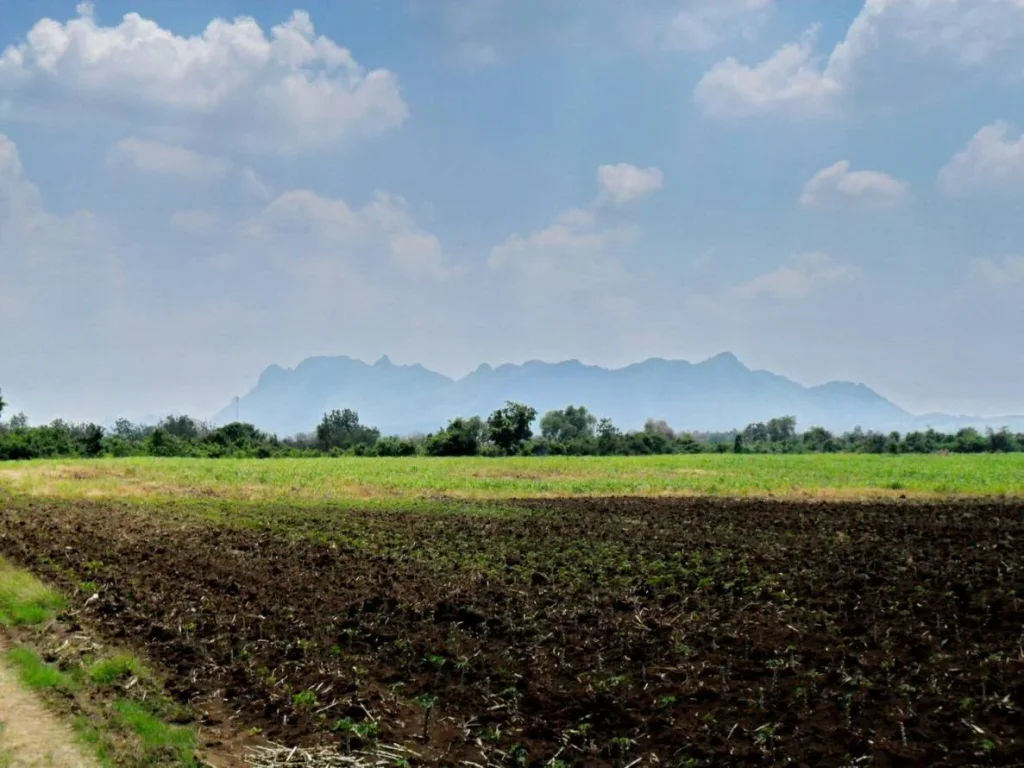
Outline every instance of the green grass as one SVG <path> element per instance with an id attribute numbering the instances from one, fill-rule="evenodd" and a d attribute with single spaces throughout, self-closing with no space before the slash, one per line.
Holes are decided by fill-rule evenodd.
<path id="1" fill-rule="evenodd" d="M 122 679 L 127 678 L 147 675 L 148 671 L 139 659 L 129 654 L 120 653 L 108 658 L 102 659 L 95 662 L 88 668 L 87 673 L 90 680 L 98 685 L 105 686 L 110 686 Z"/>
<path id="2" fill-rule="evenodd" d="M 52 618 L 63 609 L 65 602 L 61 595 L 48 587 L 26 571 L 15 568 L 0 557 L 0 625 L 7 626 L 32 625 L 44 622 Z"/>
<path id="3" fill-rule="evenodd" d="M 174 754 L 180 766 L 193 766 L 198 765 L 195 754 L 197 738 L 193 729 L 185 727 L 168 725 L 141 704 L 133 701 L 122 700 L 115 703 L 116 720 L 123 727 L 136 735 L 143 750 L 140 765 L 155 764 L 163 755 Z"/>
<path id="4" fill-rule="evenodd" d="M 380 459 L 342 458 L 253 460 L 132 458 L 85 461 L 38 461 L 0 465 L 0 487 L 16 495 L 66 499 L 217 500 L 283 502 L 295 504 L 356 503 L 373 507 L 398 507 L 432 502 L 437 499 L 496 500 L 516 498 L 603 495 L 684 495 L 852 498 L 898 496 L 1024 496 L 1024 454 L 974 455 L 703 455 L 687 456 L 623 457 L 470 458 L 450 459 L 412 458 Z"/>
<path id="5" fill-rule="evenodd" d="M 20 647 L 9 650 L 6 656 L 7 661 L 16 669 L 19 679 L 24 686 L 35 691 L 58 688 L 65 688 L 70 689 L 73 685 L 72 679 L 58 669 L 55 665 L 47 664 L 31 649 Z"/>

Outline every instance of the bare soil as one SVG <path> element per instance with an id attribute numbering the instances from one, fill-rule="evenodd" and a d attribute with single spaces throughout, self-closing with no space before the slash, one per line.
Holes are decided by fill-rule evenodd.
<path id="1" fill-rule="evenodd" d="M 627 765 L 638 759 L 683 765 L 732 764 L 1011 765 L 1024 763 L 1024 502 L 814 503 L 688 499 L 584 499 L 521 502 L 520 514 L 393 513 L 324 508 L 282 528 L 210 525 L 99 502 L 64 505 L 32 501 L 0 510 L 0 553 L 73 591 L 85 580 L 101 585 L 85 619 L 119 641 L 139 645 L 170 673 L 172 693 L 202 712 L 205 702 L 229 707 L 242 722 L 283 743 L 357 748 L 378 740 L 409 745 L 427 762 L 540 764 L 555 757 L 567 764 Z"/>

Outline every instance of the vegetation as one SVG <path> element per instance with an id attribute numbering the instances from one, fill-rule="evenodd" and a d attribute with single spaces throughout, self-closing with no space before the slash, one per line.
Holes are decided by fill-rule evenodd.
<path id="1" fill-rule="evenodd" d="M 14 631 L 13 638 L 22 642 L 4 654 L 4 659 L 15 671 L 21 684 L 65 712 L 77 713 L 76 728 L 82 741 L 88 745 L 103 766 L 139 766 L 191 768 L 201 765 L 196 756 L 197 738 L 194 728 L 169 724 L 182 718 L 182 709 L 168 697 L 152 673 L 138 657 L 124 652 L 104 653 L 91 637 L 65 634 L 63 642 L 56 649 L 46 646 L 46 633 L 26 628 L 54 619 L 66 603 L 63 596 L 27 571 L 17 568 L 0 557 L 0 624 Z M 96 561 L 90 563 L 89 570 L 99 566 Z"/>
<path id="2" fill-rule="evenodd" d="M 232 423 L 216 428 L 187 416 L 169 416 L 153 427 L 119 419 L 109 431 L 96 424 L 70 424 L 59 419 L 47 425 L 31 427 L 21 413 L 0 424 L 0 460 L 150 456 L 156 457 L 251 458 L 336 456 L 402 457 L 420 455 L 439 457 L 476 456 L 610 456 L 712 453 L 997 453 L 1024 452 L 1024 433 L 1015 434 L 1006 429 L 982 432 L 966 427 L 951 435 L 931 429 L 906 433 L 866 431 L 859 428 L 837 435 L 817 425 L 800 434 L 794 417 L 783 416 L 736 431 L 713 433 L 676 431 L 663 420 L 649 419 L 641 430 L 623 432 L 607 419 L 599 419 L 584 407 L 572 405 L 546 413 L 539 420 L 540 436 L 533 435 L 538 411 L 522 403 L 509 402 L 486 417 L 457 417 L 435 433 L 408 437 L 382 436 L 378 429 L 362 424 L 358 413 L 350 409 L 327 412 L 313 434 L 279 438 L 246 423 Z"/>
<path id="3" fill-rule="evenodd" d="M 435 500 L 499 500 L 529 497 L 698 495 L 702 496 L 828 498 L 1024 495 L 1024 454 L 948 455 L 731 454 L 573 457 L 514 457 L 506 459 L 413 457 L 367 461 L 357 457 L 215 461 L 191 458 L 157 459 L 143 457 L 97 461 L 36 461 L 0 468 L 0 496 L 5 490 L 16 498 L 111 499 L 135 504 L 155 500 L 181 507 L 194 507 L 204 514 L 239 515 L 240 509 L 222 510 L 222 501 L 245 501 L 253 504 L 282 503 L 301 509 L 324 504 L 405 508 L 425 506 L 446 508 L 453 503 L 435 504 Z"/>
<path id="4" fill-rule="evenodd" d="M 64 600 L 62 596 L 42 583 L 31 574 L 23 570 L 15 568 L 0 557 L 0 626 L 14 626 L 39 624 L 51 618 L 64 608 Z"/>
<path id="5" fill-rule="evenodd" d="M 13 648 L 6 655 L 6 660 L 14 666 L 23 685 L 32 690 L 37 691 L 47 689 L 63 687 L 69 687 L 73 684 L 70 678 L 62 672 L 54 665 L 45 663 L 35 652 L 27 648 Z"/>

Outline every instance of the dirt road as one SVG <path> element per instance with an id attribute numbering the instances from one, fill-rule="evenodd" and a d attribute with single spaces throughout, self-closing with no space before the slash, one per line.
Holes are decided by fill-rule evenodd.
<path id="1" fill-rule="evenodd" d="M 97 762 L 87 756 L 77 744 L 72 730 L 44 707 L 35 696 L 20 685 L 13 670 L 0 660 L 0 765 L 4 768 L 26 768 L 40 766 L 65 766 L 69 768 L 98 768 Z M 0 655 L 6 654 L 8 649 L 4 640 L 0 637 Z"/>

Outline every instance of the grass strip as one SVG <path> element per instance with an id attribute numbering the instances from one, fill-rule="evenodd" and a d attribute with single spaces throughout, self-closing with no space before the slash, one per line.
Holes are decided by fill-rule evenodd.
<path id="1" fill-rule="evenodd" d="M 0 625 L 9 627 L 40 624 L 55 617 L 65 607 L 65 600 L 61 595 L 38 580 L 30 573 L 14 567 L 4 559 L 0 557 Z"/>
<path id="2" fill-rule="evenodd" d="M 61 595 L 31 574 L 0 559 L 0 624 L 12 630 L 17 637 L 30 643 L 12 648 L 4 656 L 23 686 L 75 716 L 71 722 L 80 742 L 92 752 L 104 768 L 194 768 L 203 764 L 197 756 L 198 738 L 195 728 L 168 724 L 164 716 L 179 709 L 163 692 L 158 680 L 138 657 L 122 652 L 101 655 L 97 658 L 79 658 L 72 655 L 56 663 L 46 663 L 34 645 L 46 640 L 37 630 L 25 630 L 25 626 L 41 624 L 53 618 L 65 607 L 66 601 Z M 6 768 L 14 758 L 9 752 L 0 748 L 0 768 Z"/>

